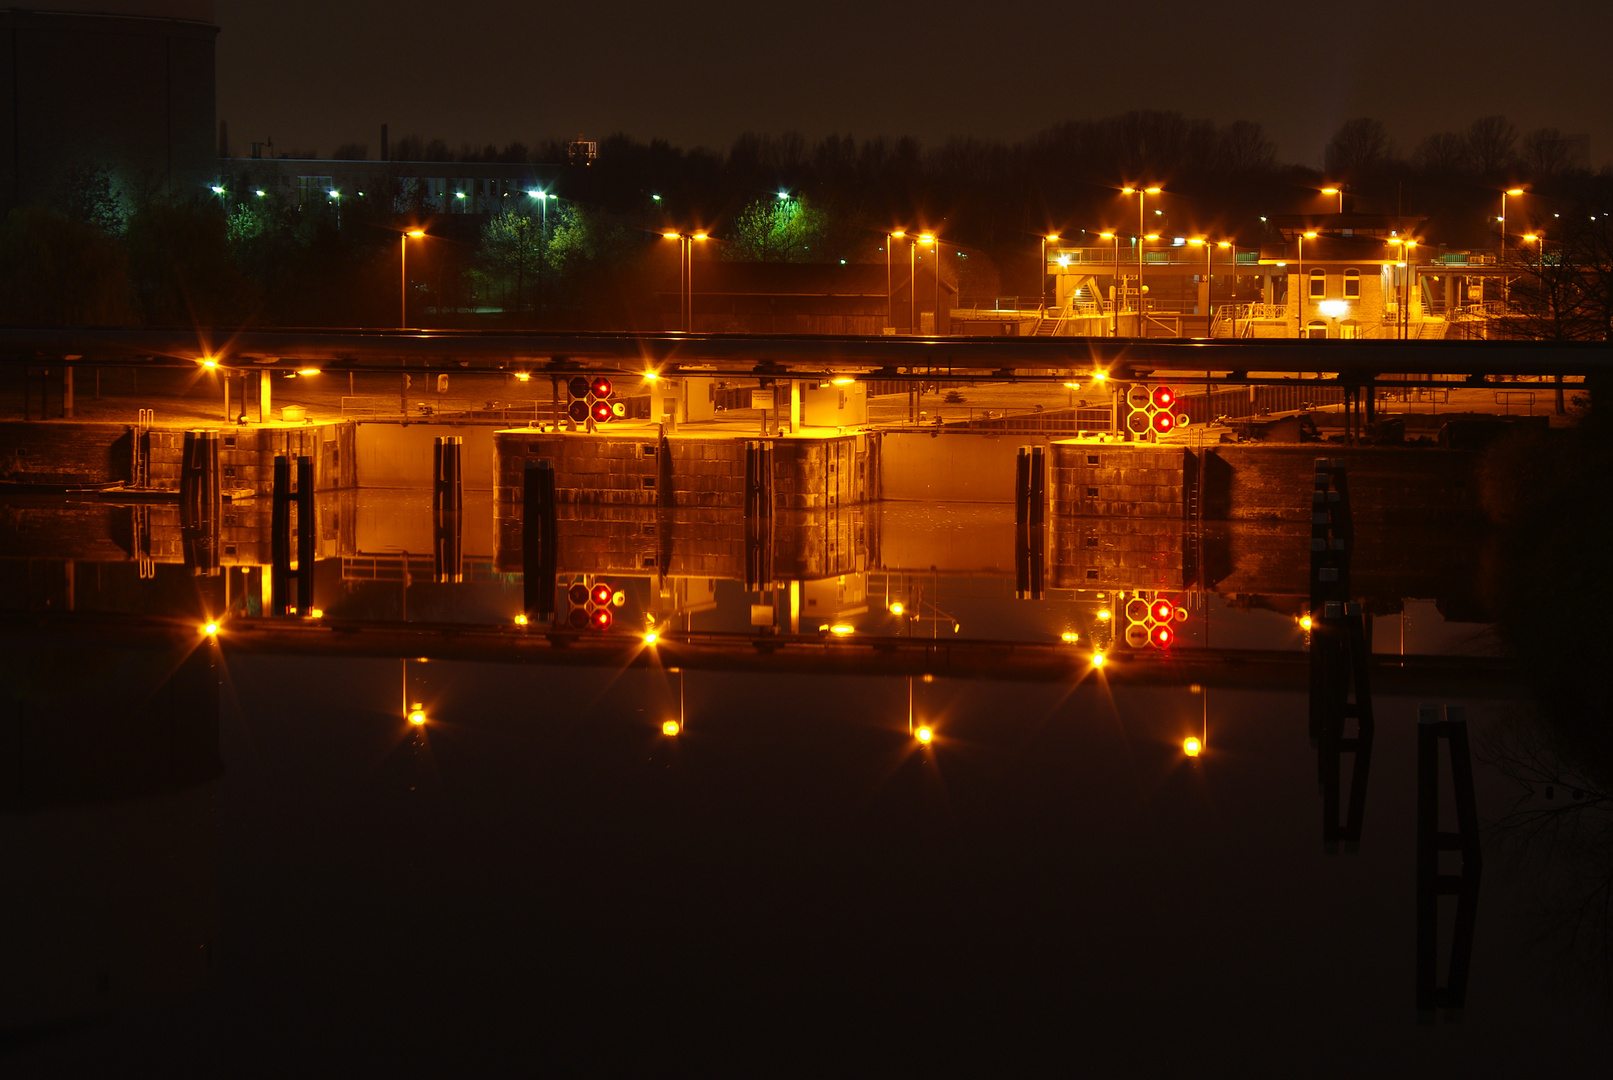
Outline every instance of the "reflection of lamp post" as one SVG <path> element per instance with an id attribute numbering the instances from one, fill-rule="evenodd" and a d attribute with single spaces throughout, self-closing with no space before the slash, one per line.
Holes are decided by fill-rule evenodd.
<path id="1" fill-rule="evenodd" d="M 1112 336 L 1118 336 L 1118 306 L 1123 293 L 1120 283 L 1118 268 L 1118 233 L 1110 231 L 1100 234 L 1100 238 L 1113 241 L 1114 284 L 1111 290 Z"/>
<path id="2" fill-rule="evenodd" d="M 411 229 L 400 234 L 400 328 L 407 328 L 407 288 L 406 265 L 407 240 L 411 238 L 423 238 L 426 234 L 422 229 Z"/>
<path id="3" fill-rule="evenodd" d="M 1128 196 L 1136 194 L 1139 201 L 1139 238 L 1145 233 L 1145 202 L 1147 194 L 1160 194 L 1162 189 L 1157 186 L 1145 188 L 1124 187 L 1122 193 Z M 1144 261 L 1142 245 L 1139 239 L 1138 248 L 1138 277 L 1137 282 L 1139 325 L 1139 337 L 1147 337 L 1146 321 L 1143 315 L 1143 265 Z"/>

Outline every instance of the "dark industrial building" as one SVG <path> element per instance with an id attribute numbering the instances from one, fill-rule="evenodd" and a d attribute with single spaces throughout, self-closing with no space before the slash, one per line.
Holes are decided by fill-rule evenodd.
<path id="1" fill-rule="evenodd" d="M 115 184 L 124 188 L 185 188 L 210 184 L 217 171 L 215 132 L 215 42 L 217 31 L 212 0 L 38 0 L 0 14 L 0 205 L 7 207 L 43 200 L 76 171 L 91 165 L 110 169 Z"/>

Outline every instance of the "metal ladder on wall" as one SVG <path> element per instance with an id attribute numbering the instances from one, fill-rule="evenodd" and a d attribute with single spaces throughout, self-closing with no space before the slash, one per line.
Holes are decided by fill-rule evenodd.
<path id="1" fill-rule="evenodd" d="M 132 486 L 136 488 L 147 488 L 150 483 L 150 433 L 154 423 L 154 409 L 142 408 L 138 410 L 137 422 L 133 435 L 132 455 L 133 459 L 131 468 Z"/>

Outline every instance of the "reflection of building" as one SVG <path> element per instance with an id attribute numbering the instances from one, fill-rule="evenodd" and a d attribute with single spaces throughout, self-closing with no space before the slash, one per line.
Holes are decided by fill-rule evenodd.
<path id="1" fill-rule="evenodd" d="M 216 173 L 214 62 L 215 27 L 212 0 L 34 0 L 26 9 L 0 12 L 0 24 L 10 44 L 0 55 L 0 81 L 9 99 L 0 112 L 0 139 L 7 167 L 0 171 L 0 202 L 17 205 L 55 195 L 77 169 L 92 165 L 109 168 L 118 187 L 163 187 L 200 190 Z"/>

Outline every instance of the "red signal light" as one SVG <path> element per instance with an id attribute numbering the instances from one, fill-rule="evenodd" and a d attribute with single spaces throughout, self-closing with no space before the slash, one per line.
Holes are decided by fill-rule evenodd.
<path id="1" fill-rule="evenodd" d="M 590 597 L 597 606 L 606 606 L 612 601 L 613 589 L 608 583 L 598 583 L 593 588 Z"/>
<path id="2" fill-rule="evenodd" d="M 591 384 L 591 392 L 595 398 L 605 398 L 610 396 L 612 392 L 612 383 L 607 377 L 598 377 Z"/>
<path id="3" fill-rule="evenodd" d="M 595 421 L 601 423 L 607 422 L 615 418 L 615 414 L 610 403 L 603 401 L 596 401 L 592 406 L 592 414 Z"/>
<path id="4" fill-rule="evenodd" d="M 590 381 L 584 376 L 575 376 L 568 381 L 568 391 L 571 397 L 579 399 L 587 397 L 590 391 Z"/>
<path id="5" fill-rule="evenodd" d="M 1154 629 L 1151 634 L 1151 640 L 1154 645 L 1161 648 L 1168 647 L 1172 642 L 1174 638 L 1174 633 L 1168 628 L 1164 626 L 1159 626 Z"/>
<path id="6" fill-rule="evenodd" d="M 597 629 L 604 630 L 609 629 L 613 621 L 612 613 L 608 610 L 602 608 L 594 612 L 591 618 L 593 626 Z"/>
<path id="7" fill-rule="evenodd" d="M 1157 386 L 1152 393 L 1152 402 L 1157 409 L 1166 410 L 1175 402 L 1176 397 L 1173 391 L 1167 386 Z"/>
<path id="8" fill-rule="evenodd" d="M 1158 622 L 1164 623 L 1173 619 L 1175 612 L 1175 606 L 1168 600 L 1161 599 L 1154 602 L 1151 609 L 1152 616 Z"/>
<path id="9" fill-rule="evenodd" d="M 1175 425 L 1175 419 L 1173 415 L 1167 412 L 1158 412 L 1153 419 L 1153 426 L 1156 431 L 1162 433 L 1167 432 L 1173 429 Z"/>

